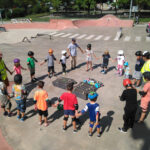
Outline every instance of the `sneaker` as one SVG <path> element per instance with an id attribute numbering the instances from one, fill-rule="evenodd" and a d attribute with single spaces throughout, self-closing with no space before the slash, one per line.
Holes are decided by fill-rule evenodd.
<path id="1" fill-rule="evenodd" d="M 121 131 L 119 132 L 126 133 L 128 132 L 124 129 L 119 127 L 119 128 L 117 129 Z"/>
<path id="2" fill-rule="evenodd" d="M 103 71 L 105 70 L 101 70 L 101 73 L 105 72 Z"/>
<path id="3" fill-rule="evenodd" d="M 32 83 L 36 82 L 33 78 L 31 81 Z"/>
<path id="4" fill-rule="evenodd" d="M 17 121 L 18 120 L 21 118 L 19 114 L 17 117 Z"/>
<path id="5" fill-rule="evenodd" d="M 63 71 L 63 75 L 66 75 L 65 71 L 64 73 Z"/>
<path id="6" fill-rule="evenodd" d="M 51 78 L 51 75 L 48 75 L 48 78 Z"/>
<path id="7" fill-rule="evenodd" d="M 46 127 L 50 124 L 48 122 L 43 125 Z"/>
<path id="8" fill-rule="evenodd" d="M 38 79 L 36 78 L 33 79 L 36 81 L 38 81 Z"/>
<path id="9" fill-rule="evenodd" d="M 100 138 L 101 134 L 99 134 L 101 133 L 97 134 L 97 138 Z"/>
<path id="10" fill-rule="evenodd" d="M 13 115 L 10 113 L 8 113 L 8 117 L 11 117 Z"/>
<path id="11" fill-rule="evenodd" d="M 74 128 L 73 133 L 77 133 L 77 129 L 75 129 Z"/>
<path id="12" fill-rule="evenodd" d="M 68 127 L 64 128 L 65 127 L 62 128 L 63 132 L 66 132 L 67 128 Z"/>
<path id="13" fill-rule="evenodd" d="M 104 74 L 108 73 L 106 72 L 108 71 L 104 71 Z"/>
<path id="14" fill-rule="evenodd" d="M 2 114 L 5 116 L 9 115 L 8 114 L 8 112 L 6 111 Z"/>
<path id="15" fill-rule="evenodd" d="M 19 120 L 22 122 L 24 122 L 24 117 Z"/>
<path id="16" fill-rule="evenodd" d="M 89 137 L 92 137 L 92 133 L 88 132 L 89 134 L 88 133 Z"/>

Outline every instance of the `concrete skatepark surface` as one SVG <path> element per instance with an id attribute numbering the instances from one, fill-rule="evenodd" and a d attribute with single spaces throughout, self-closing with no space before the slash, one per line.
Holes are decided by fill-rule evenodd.
<path id="1" fill-rule="evenodd" d="M 63 112 L 55 110 L 55 108 L 49 107 L 49 121 L 51 121 L 50 125 L 46 128 L 38 125 L 38 115 L 35 114 L 32 101 L 34 93 L 36 89 L 36 84 L 28 84 L 30 80 L 29 73 L 28 71 L 23 71 L 23 81 L 30 92 L 28 97 L 26 114 L 27 118 L 25 122 L 23 123 L 17 120 L 15 115 L 11 118 L 4 117 L 0 113 L 0 127 L 5 138 L 10 146 L 15 150 L 31 150 L 35 149 L 40 150 L 47 150 L 45 149 L 57 150 L 61 149 L 74 150 L 78 149 L 85 150 L 89 150 L 93 149 L 97 150 L 101 149 L 106 150 L 150 150 L 150 123 L 149 125 L 150 118 L 148 116 L 144 124 L 138 125 L 136 123 L 132 131 L 131 128 L 126 134 L 120 133 L 117 128 L 122 126 L 123 122 L 122 118 L 123 114 L 124 102 L 120 102 L 119 97 L 121 94 L 123 89 L 122 83 L 123 77 L 117 77 L 115 68 L 116 63 L 109 62 L 110 71 L 105 75 L 101 74 L 99 65 L 102 61 L 102 59 L 98 60 L 93 59 L 94 70 L 86 73 L 85 56 L 78 52 L 78 66 L 77 70 L 69 71 L 66 76 L 74 79 L 79 82 L 90 77 L 103 82 L 105 86 L 98 90 L 99 97 L 97 101 L 100 105 L 101 117 L 101 125 L 103 132 L 99 140 L 96 137 L 96 132 L 92 138 L 88 137 L 88 132 L 89 120 L 86 114 L 80 119 L 84 123 L 80 130 L 75 134 L 73 134 L 71 125 L 65 133 L 62 130 Z M 53 48 L 56 58 L 60 59 L 61 55 L 61 50 L 65 49 L 72 40 L 69 38 L 53 37 L 51 41 L 48 37 L 38 37 L 30 43 L 0 44 L 1 50 L 3 53 L 5 62 L 10 70 L 13 68 L 13 59 L 17 57 L 21 59 L 22 66 L 26 67 L 27 52 L 32 49 L 35 53 L 35 56 L 40 62 L 44 60 L 47 54 L 49 48 Z M 106 49 L 108 49 L 112 58 L 116 58 L 118 49 L 123 49 L 125 53 L 126 59 L 129 63 L 131 68 L 131 74 L 134 70 L 135 60 L 134 53 L 138 50 L 149 50 L 149 42 L 144 41 L 137 43 L 133 41 L 125 42 L 123 40 L 115 41 L 98 41 L 81 39 L 76 41 L 82 49 L 86 49 L 86 45 L 91 42 L 92 48 L 97 56 L 101 56 Z M 57 73 L 57 76 L 50 79 L 47 76 L 47 65 L 42 66 L 36 65 L 36 76 L 41 80 L 45 81 L 45 88 L 48 92 L 50 101 L 61 95 L 65 90 L 57 88 L 52 85 L 52 81 L 61 76 L 61 66 L 56 61 L 55 65 L 55 69 Z M 99 33 L 100 34 L 116 35 L 117 29 L 111 28 L 85 27 L 87 28 L 75 29 L 67 29 L 63 32 L 74 32 L 95 34 Z M 145 28 L 139 27 L 137 28 L 130 29 L 124 28 L 124 34 L 146 36 Z M 88 101 L 78 98 L 80 111 Z M 12 100 L 13 105 L 12 109 L 15 114 L 16 111 L 16 103 Z M 70 59 L 67 62 L 67 69 L 70 69 Z M 10 81 L 13 81 L 13 76 L 8 75 Z M 69 119 L 68 126 L 71 122 L 71 119 Z M 138 96 L 138 100 L 140 100 L 140 96 Z"/>
<path id="2" fill-rule="evenodd" d="M 49 23 L 22 23 L 8 24 L 2 25 L 7 29 L 54 29 L 61 30 L 69 28 L 76 28 L 92 26 L 107 27 L 132 27 L 133 25 L 133 20 L 122 20 L 112 15 L 107 15 L 99 19 L 95 20 L 73 20 L 75 21 L 64 19 L 51 19 Z"/>

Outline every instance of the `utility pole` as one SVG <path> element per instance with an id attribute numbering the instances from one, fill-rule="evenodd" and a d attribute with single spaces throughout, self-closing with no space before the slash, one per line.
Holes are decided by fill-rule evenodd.
<path id="1" fill-rule="evenodd" d="M 132 10 L 133 0 L 131 0 L 130 3 L 130 9 L 129 16 L 129 20 L 131 18 Z"/>

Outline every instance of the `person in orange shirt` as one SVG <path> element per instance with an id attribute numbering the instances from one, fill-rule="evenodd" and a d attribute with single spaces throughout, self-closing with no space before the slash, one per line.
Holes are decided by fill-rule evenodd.
<path id="1" fill-rule="evenodd" d="M 43 91 L 44 83 L 43 81 L 39 81 L 38 84 L 38 89 L 35 93 L 34 95 L 35 109 L 38 110 L 39 116 L 39 125 L 42 125 L 42 114 L 44 117 L 45 127 L 48 126 L 47 115 L 48 117 L 48 103 L 47 105 L 48 98 L 48 94 L 44 89 Z"/>

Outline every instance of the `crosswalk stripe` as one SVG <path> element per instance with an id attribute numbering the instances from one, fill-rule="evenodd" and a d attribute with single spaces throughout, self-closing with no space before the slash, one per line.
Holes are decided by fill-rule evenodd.
<path id="1" fill-rule="evenodd" d="M 98 36 L 93 40 L 98 40 L 102 38 L 103 36 L 104 35 L 100 35 Z"/>
<path id="2" fill-rule="evenodd" d="M 53 36 L 57 36 L 55 37 L 60 36 L 66 33 L 60 33 L 56 34 Z"/>
<path id="3" fill-rule="evenodd" d="M 126 40 L 126 42 L 130 40 L 132 38 L 130 36 L 126 36 L 124 39 L 125 42 Z"/>
<path id="4" fill-rule="evenodd" d="M 60 36 L 62 37 L 67 37 L 71 35 L 73 33 L 69 33 L 67 34 Z"/>
<path id="5" fill-rule="evenodd" d="M 146 37 L 146 41 L 149 42 L 150 42 L 150 37 Z"/>
<path id="6" fill-rule="evenodd" d="M 136 43 L 137 42 L 141 41 L 141 37 L 139 36 L 138 35 L 135 39 Z"/>
<path id="7" fill-rule="evenodd" d="M 91 35 L 86 38 L 84 38 L 88 40 L 94 37 L 96 35 Z"/>
<path id="8" fill-rule="evenodd" d="M 87 34 L 84 34 L 78 37 L 77 38 L 77 39 L 81 39 L 85 37 Z"/>
<path id="9" fill-rule="evenodd" d="M 74 38 L 78 36 L 80 34 L 75 34 L 69 37 L 70 38 Z"/>
<path id="10" fill-rule="evenodd" d="M 106 41 L 110 39 L 110 36 L 107 36 L 103 39 Z"/>
<path id="11" fill-rule="evenodd" d="M 54 32 L 50 33 L 50 35 L 58 34 L 56 33 L 58 32 Z"/>

